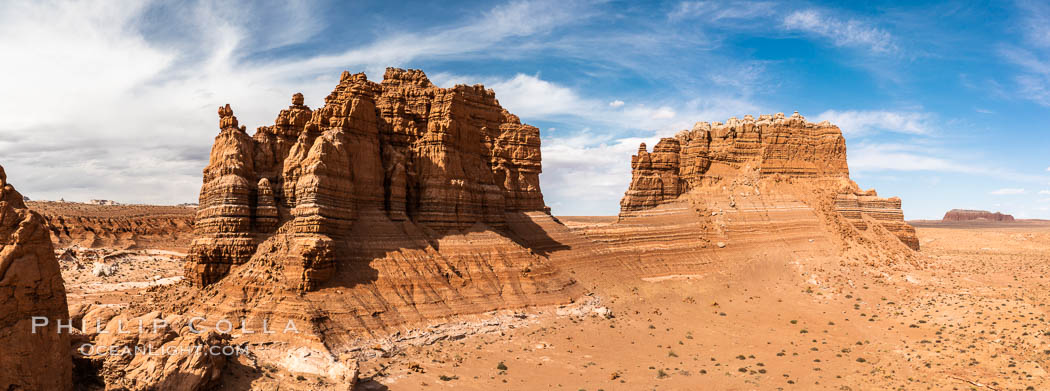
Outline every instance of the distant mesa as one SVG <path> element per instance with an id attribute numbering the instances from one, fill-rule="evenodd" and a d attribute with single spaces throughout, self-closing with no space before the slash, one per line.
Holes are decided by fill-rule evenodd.
<path id="1" fill-rule="evenodd" d="M 1011 222 L 1015 221 L 1014 217 L 1011 215 L 998 212 L 993 213 L 988 211 L 980 210 L 953 209 L 945 213 L 941 221 L 982 221 L 1005 222 Z"/>

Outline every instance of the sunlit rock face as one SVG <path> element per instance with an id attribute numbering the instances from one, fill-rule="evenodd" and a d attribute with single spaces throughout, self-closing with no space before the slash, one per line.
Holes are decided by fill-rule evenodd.
<path id="1" fill-rule="evenodd" d="M 674 137 L 661 139 L 650 153 L 643 142 L 631 162 L 632 178 L 630 186 L 621 201 L 621 217 L 629 217 L 677 199 L 691 192 L 710 194 L 712 190 L 725 189 L 749 181 L 765 181 L 781 183 L 794 183 L 830 191 L 835 210 L 858 230 L 867 230 L 873 221 L 894 234 L 907 246 L 917 250 L 918 244 L 914 229 L 904 222 L 900 198 L 878 198 L 874 190 L 862 191 L 849 178 L 845 141 L 839 128 L 829 122 L 811 123 L 796 112 L 789 117 L 781 113 L 760 116 L 756 119 L 749 114 L 742 119 L 734 117 L 723 123 L 698 122 L 691 130 L 683 130 Z M 728 199 L 734 194 L 724 194 Z"/>
<path id="2" fill-rule="evenodd" d="M 220 126 L 204 176 L 195 228 L 197 236 L 188 255 L 187 276 L 198 285 L 207 285 L 224 277 L 233 265 L 245 264 L 255 253 L 258 245 L 274 234 L 289 236 L 288 260 L 293 260 L 297 288 L 308 290 L 330 277 L 342 242 L 362 213 L 380 212 L 392 221 L 410 221 L 436 233 L 466 229 L 478 223 L 498 229 L 506 227 L 507 212 L 545 211 L 539 185 L 540 163 L 540 130 L 525 124 L 501 107 L 493 92 L 480 85 L 443 88 L 433 85 L 421 71 L 389 68 L 380 84 L 367 80 L 364 74 L 343 73 L 340 83 L 316 111 L 304 105 L 302 94 L 294 94 L 291 106 L 279 113 L 273 126 L 260 127 L 252 137 L 240 126 L 229 105 L 219 108 Z"/>

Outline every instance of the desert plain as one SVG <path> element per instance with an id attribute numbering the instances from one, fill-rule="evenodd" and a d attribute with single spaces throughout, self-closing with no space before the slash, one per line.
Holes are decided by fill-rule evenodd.
<path id="1" fill-rule="evenodd" d="M 1045 363 L 1050 359 L 1050 328 L 1046 327 L 1047 293 L 1046 254 L 1050 254 L 1050 221 L 1021 221 L 1014 223 L 914 223 L 922 248 L 921 266 L 855 271 L 833 258 L 816 262 L 741 260 L 720 265 L 719 272 L 649 278 L 601 279 L 580 299 L 589 304 L 584 312 L 572 304 L 479 315 L 459 322 L 459 329 L 435 341 L 395 344 L 373 359 L 360 362 L 361 390 L 503 389 L 514 390 L 557 389 L 571 390 L 812 389 L 875 390 L 880 389 L 982 390 L 1046 389 Z M 95 277 L 90 259 L 61 263 L 71 307 L 95 303 L 123 306 L 153 287 L 181 282 L 183 252 L 140 248 L 117 260 L 119 274 Z M 298 381 L 295 374 L 283 370 L 257 372 L 233 366 L 223 377 L 237 389 L 313 389 L 326 380 L 312 376 Z M 613 223 L 617 217 L 559 217 L 573 230 Z M 114 247 L 101 253 L 122 253 Z"/>

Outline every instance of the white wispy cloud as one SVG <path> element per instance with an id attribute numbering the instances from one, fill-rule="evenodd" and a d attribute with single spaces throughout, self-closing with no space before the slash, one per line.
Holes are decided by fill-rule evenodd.
<path id="1" fill-rule="evenodd" d="M 442 26 L 430 31 L 396 33 L 360 47 L 332 55 L 315 56 L 302 60 L 289 61 L 273 68 L 273 72 L 303 72 L 360 67 L 371 73 L 381 73 L 385 67 L 403 65 L 415 59 L 440 57 L 445 58 L 484 51 L 489 56 L 505 55 L 514 56 L 514 51 L 521 51 L 521 46 L 497 44 L 513 39 L 547 33 L 556 27 L 571 23 L 577 23 L 588 17 L 589 13 L 585 3 L 574 1 L 533 0 L 512 2 L 483 12 L 480 18 L 458 26 Z"/>
<path id="2" fill-rule="evenodd" d="M 545 134 L 542 145 L 544 171 L 540 178 L 546 201 L 556 213 L 608 215 L 618 213 L 618 202 L 631 181 L 630 156 L 637 152 L 639 143 L 644 142 L 651 147 L 662 137 L 670 136 L 682 129 L 690 129 L 696 121 L 724 121 L 727 117 L 759 112 L 758 107 L 751 102 L 728 96 L 713 95 L 706 98 L 683 101 L 669 100 L 627 104 L 620 100 L 585 97 L 575 89 L 543 79 L 540 75 L 518 74 L 510 78 L 478 77 L 443 73 L 430 76 L 436 84 L 447 87 L 469 81 L 482 83 L 494 89 L 500 104 L 526 121 L 551 121 L 570 124 L 581 131 L 557 135 Z M 591 131 L 591 127 L 601 127 L 601 132 Z"/>
<path id="3" fill-rule="evenodd" d="M 1016 66 L 1019 70 L 1012 78 L 1016 95 L 1041 105 L 1050 107 L 1050 60 L 1047 51 L 1050 46 L 1050 26 L 1045 22 L 1050 16 L 1050 6 L 1044 2 L 1028 1 L 1016 1 L 1019 18 L 1018 24 L 1024 39 L 1020 42 L 1005 44 L 999 49 L 1000 57 L 1006 62 Z"/>
<path id="4" fill-rule="evenodd" d="M 934 132 L 933 126 L 934 122 L 930 114 L 921 112 L 891 111 L 876 110 L 870 111 L 847 110 L 845 111 L 829 110 L 816 115 L 817 121 L 826 120 L 840 127 L 844 134 L 848 136 L 859 136 L 882 132 L 888 132 L 918 135 L 928 135 Z"/>
<path id="5" fill-rule="evenodd" d="M 1015 3 L 1023 16 L 1021 22 L 1022 31 L 1027 41 L 1039 46 L 1050 47 L 1050 26 L 1046 22 L 1046 18 L 1050 13 L 1050 5 L 1043 1 L 1035 1 L 1024 0 L 1015 2 Z"/>
<path id="6" fill-rule="evenodd" d="M 729 2 L 713 1 L 681 1 L 668 15 L 668 19 L 675 20 L 693 18 L 698 18 L 708 21 L 717 21 L 725 19 L 750 19 L 767 16 L 774 14 L 777 4 L 773 2 L 757 1 Z"/>
<path id="7" fill-rule="evenodd" d="M 895 53 L 898 47 L 892 34 L 869 23 L 854 19 L 838 17 L 825 11 L 814 9 L 793 11 L 784 17 L 783 24 L 785 28 L 813 34 L 829 40 L 836 46 L 851 47 L 862 47 L 880 54 Z"/>
<path id="8" fill-rule="evenodd" d="M 1050 190 L 1041 190 L 1037 193 L 1040 195 L 1050 195 Z"/>
<path id="9" fill-rule="evenodd" d="M 988 193 L 994 195 L 1017 195 L 1025 193 L 1025 189 L 1021 188 L 1001 188 Z"/>
<path id="10" fill-rule="evenodd" d="M 571 123 L 581 129 L 585 127 L 604 126 L 604 133 L 615 135 L 630 131 L 660 132 L 665 135 L 670 135 L 679 130 L 689 128 L 698 120 L 723 120 L 729 117 L 757 112 L 757 106 L 750 101 L 729 95 L 713 95 L 700 99 L 685 100 L 667 99 L 628 104 L 621 101 L 595 97 L 585 97 L 575 89 L 544 79 L 539 75 L 517 74 L 509 78 L 455 75 L 445 73 L 440 73 L 429 76 L 436 85 L 447 87 L 464 83 L 481 83 L 494 90 L 501 105 L 525 120 L 557 121 Z"/>
<path id="11" fill-rule="evenodd" d="M 1046 183 L 1048 176 L 1019 172 L 1006 168 L 994 166 L 983 160 L 961 160 L 957 154 L 931 147 L 927 145 L 861 141 L 847 146 L 848 163 L 851 172 L 882 173 L 887 171 L 918 172 L 925 171 L 955 173 L 988 177 L 1022 183 Z"/>
<path id="12" fill-rule="evenodd" d="M 887 143 L 861 143 L 847 147 L 847 154 L 849 166 L 852 171 L 880 172 L 885 171 L 935 171 L 958 172 L 971 172 L 975 168 L 946 158 L 929 154 L 916 147 L 907 145 Z"/>

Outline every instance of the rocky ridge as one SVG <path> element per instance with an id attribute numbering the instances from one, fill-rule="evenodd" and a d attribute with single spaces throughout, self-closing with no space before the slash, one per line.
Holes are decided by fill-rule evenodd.
<path id="1" fill-rule="evenodd" d="M 56 247 L 105 247 L 126 249 L 137 248 L 163 249 L 183 252 L 187 250 L 193 237 L 194 208 L 174 206 L 102 204 L 89 204 L 62 202 L 31 201 L 26 203 L 28 207 L 42 215 Z"/>

